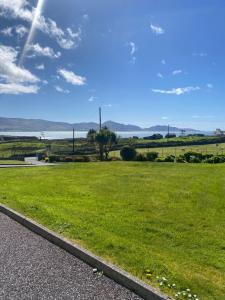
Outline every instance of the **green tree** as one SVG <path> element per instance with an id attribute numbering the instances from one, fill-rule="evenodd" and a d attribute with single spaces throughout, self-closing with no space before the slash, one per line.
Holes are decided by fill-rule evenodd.
<path id="1" fill-rule="evenodd" d="M 106 127 L 105 127 L 100 130 L 100 131 L 96 133 L 95 137 L 95 141 L 97 144 L 99 149 L 100 159 L 101 161 L 109 159 L 108 158 L 109 153 L 111 150 L 113 145 L 117 143 L 117 137 L 115 133 L 111 131 Z"/>
<path id="2" fill-rule="evenodd" d="M 87 134 L 87 138 L 88 142 L 89 142 L 93 144 L 95 142 L 95 138 L 97 133 L 96 130 L 92 129 L 90 129 Z"/>

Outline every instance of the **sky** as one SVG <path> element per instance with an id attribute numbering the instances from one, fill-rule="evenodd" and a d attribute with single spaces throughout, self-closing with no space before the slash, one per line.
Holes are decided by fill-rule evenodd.
<path id="1" fill-rule="evenodd" d="M 173 126 L 193 128 L 203 130 L 225 129 L 225 58 L 225 0 L 219 0 L 106 0 L 0 0 L 0 116 L 43 119 L 69 122 L 98 121 L 98 106 L 102 107 L 103 119 L 146 127 L 158 124 L 169 124 Z"/>

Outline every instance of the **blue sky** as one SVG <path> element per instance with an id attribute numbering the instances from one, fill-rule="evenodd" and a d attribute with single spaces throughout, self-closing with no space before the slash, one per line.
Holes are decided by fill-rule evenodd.
<path id="1" fill-rule="evenodd" d="M 104 120 L 112 120 L 124 123 L 131 123 L 145 127 L 157 124 L 169 124 L 181 127 L 189 127 L 208 130 L 218 128 L 225 128 L 225 106 L 224 102 L 225 80 L 225 2 L 221 0 L 173 0 L 169 1 L 163 0 L 107 0 L 41 0 L 37 1 L 17 0 L 0 0 L 0 116 L 11 117 L 38 118 L 61 121 L 76 122 L 97 120 L 98 107 L 102 106 Z"/>

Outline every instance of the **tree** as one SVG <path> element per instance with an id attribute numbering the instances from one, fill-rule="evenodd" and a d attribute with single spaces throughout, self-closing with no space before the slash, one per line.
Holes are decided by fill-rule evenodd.
<path id="1" fill-rule="evenodd" d="M 156 152 L 149 152 L 145 155 L 147 156 L 147 160 L 150 161 L 155 161 L 156 159 L 157 157 L 158 159 L 158 153 Z"/>
<path id="2" fill-rule="evenodd" d="M 134 147 L 130 146 L 125 146 L 121 149 L 120 154 L 123 160 L 127 161 L 131 161 L 134 160 L 137 154 L 137 153 Z"/>
<path id="3" fill-rule="evenodd" d="M 87 134 L 87 138 L 88 142 L 89 142 L 93 144 L 95 142 L 96 132 L 97 134 L 96 130 L 92 129 L 90 129 Z"/>
<path id="4" fill-rule="evenodd" d="M 100 159 L 101 161 L 109 159 L 108 158 L 109 153 L 111 150 L 113 145 L 117 143 L 117 137 L 115 133 L 111 131 L 106 127 L 105 127 L 100 130 L 100 131 L 96 133 L 95 137 L 95 141 L 98 145 L 99 149 Z"/>

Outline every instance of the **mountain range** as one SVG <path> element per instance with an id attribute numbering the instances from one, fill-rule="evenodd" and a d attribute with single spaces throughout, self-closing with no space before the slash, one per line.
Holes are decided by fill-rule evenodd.
<path id="1" fill-rule="evenodd" d="M 75 129 L 75 131 L 88 131 L 89 129 L 93 129 L 97 130 L 99 128 L 99 124 L 94 122 L 71 123 L 50 121 L 38 119 L 30 119 L 14 118 L 10 118 L 0 117 L 0 131 L 28 132 L 29 131 L 69 131 Z M 168 126 L 162 125 L 158 125 L 147 128 L 142 128 L 138 126 L 129 124 L 123 124 L 111 121 L 107 121 L 102 124 L 102 126 L 106 126 L 110 129 L 114 131 L 168 131 Z M 179 131 L 183 129 L 187 131 L 197 131 L 190 128 L 184 128 L 170 127 L 170 131 Z"/>

